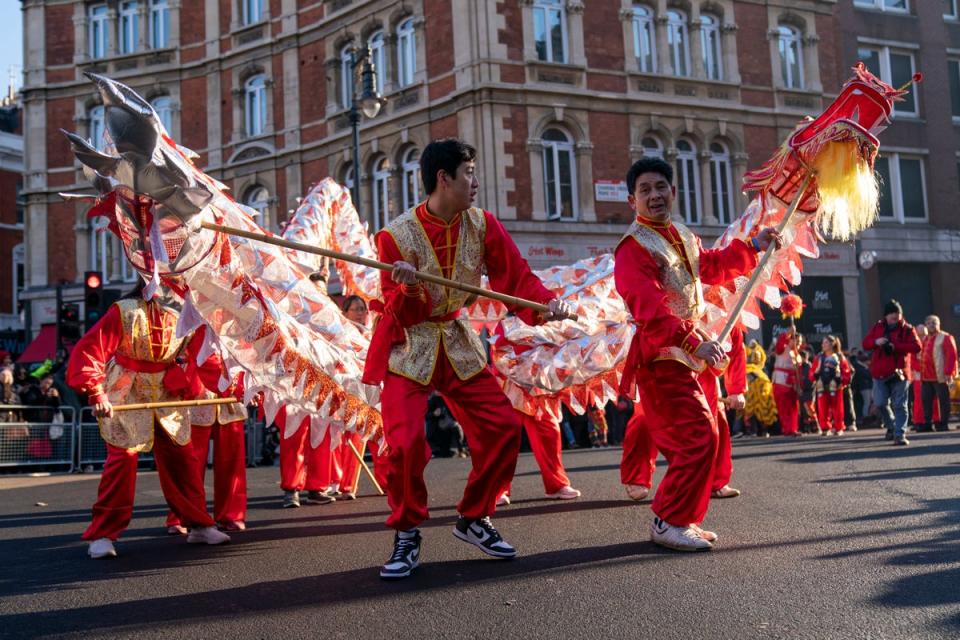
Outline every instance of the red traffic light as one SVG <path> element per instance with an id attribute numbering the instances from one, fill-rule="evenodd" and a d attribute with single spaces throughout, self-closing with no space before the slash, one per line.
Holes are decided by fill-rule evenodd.
<path id="1" fill-rule="evenodd" d="M 98 272 L 91 272 L 87 274 L 85 280 L 85 286 L 89 288 L 96 289 L 101 287 L 102 283 L 101 277 Z"/>

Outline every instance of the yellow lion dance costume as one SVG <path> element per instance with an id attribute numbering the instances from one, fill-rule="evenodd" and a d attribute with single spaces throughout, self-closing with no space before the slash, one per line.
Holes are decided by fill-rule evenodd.
<path id="1" fill-rule="evenodd" d="M 777 421 L 777 410 L 773 395 L 772 384 L 764 369 L 767 357 L 764 348 L 752 339 L 749 344 L 744 346 L 746 353 L 746 371 L 748 383 L 744 413 L 744 422 L 748 424 L 751 418 L 756 418 L 758 425 L 758 436 L 761 429 L 765 432 Z"/>

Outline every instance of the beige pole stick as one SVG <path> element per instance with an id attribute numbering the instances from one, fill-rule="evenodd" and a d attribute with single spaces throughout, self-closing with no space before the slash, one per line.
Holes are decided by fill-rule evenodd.
<path id="1" fill-rule="evenodd" d="M 393 271 L 393 265 L 375 260 L 269 236 L 263 234 L 204 221 L 200 226 L 206 229 L 300 251 L 345 261 L 387 271 Z M 456 289 L 502 302 L 509 305 L 532 309 L 544 313 L 549 313 L 549 306 L 522 298 L 500 293 L 426 273 L 417 272 L 416 277 L 420 280 Z M 571 314 L 568 318 L 576 321 L 578 318 L 576 314 Z"/>
<path id="2" fill-rule="evenodd" d="M 167 408 L 175 408 L 230 404 L 238 402 L 235 398 L 209 398 L 203 399 L 153 402 L 118 405 L 112 405 L 113 411 L 148 410 Z"/>
<path id="3" fill-rule="evenodd" d="M 351 440 L 347 440 L 347 443 L 350 448 L 359 461 L 361 468 L 367 475 L 373 484 L 379 495 L 384 495 L 384 492 L 380 485 L 371 471 L 364 461 L 362 456 Z"/>
<path id="4" fill-rule="evenodd" d="M 765 266 L 771 258 L 776 248 L 775 244 L 771 243 L 760 260 L 745 288 L 741 291 L 740 296 L 734 308 L 729 315 L 727 322 L 716 341 L 722 343 L 727 339 L 735 326 L 744 307 L 752 291 L 755 287 Z M 777 228 L 777 233 L 782 233 L 795 213 L 803 197 L 806 190 L 814 176 L 814 171 L 808 171 L 807 175 L 799 188 L 784 217 Z"/>

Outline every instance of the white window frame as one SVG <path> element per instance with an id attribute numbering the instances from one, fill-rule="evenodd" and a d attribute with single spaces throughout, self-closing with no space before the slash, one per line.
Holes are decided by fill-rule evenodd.
<path id="1" fill-rule="evenodd" d="M 160 49 L 169 47 L 169 11 L 168 0 L 150 0 L 149 11 L 150 43 L 152 49 Z"/>
<path id="2" fill-rule="evenodd" d="M 805 86 L 805 75 L 803 55 L 803 34 L 799 29 L 793 26 L 780 24 L 778 28 L 778 51 L 781 80 L 785 88 L 790 89 L 803 90 Z M 796 65 L 789 64 L 785 57 L 785 49 L 791 50 L 796 60 Z M 796 78 L 794 78 L 794 67 L 796 67 Z"/>
<path id="3" fill-rule="evenodd" d="M 88 140 L 98 151 L 103 151 L 106 146 L 104 137 L 105 129 L 105 110 L 103 105 L 97 105 L 90 109 L 88 118 L 89 120 Z"/>
<path id="4" fill-rule="evenodd" d="M 699 161 L 697 155 L 697 147 L 692 141 L 683 138 L 677 141 L 676 171 L 677 177 L 677 204 L 682 209 L 680 213 L 687 224 L 696 225 L 702 224 L 702 207 L 700 201 L 700 197 L 702 190 L 702 185 L 699 172 Z M 683 144 L 689 145 L 690 150 L 683 150 L 679 147 Z"/>
<path id="5" fill-rule="evenodd" d="M 273 231 L 270 210 L 271 199 L 269 191 L 266 187 L 260 184 L 255 184 L 247 189 L 243 203 L 248 207 L 258 212 L 259 216 L 256 222 L 264 229 Z"/>
<path id="6" fill-rule="evenodd" d="M 107 223 L 105 218 L 99 217 L 90 221 L 90 269 L 102 273 L 104 285 L 113 282 L 134 283 L 138 277 L 138 272 L 127 258 L 118 238 L 106 230 Z"/>
<path id="7" fill-rule="evenodd" d="M 953 111 L 953 103 L 954 99 L 953 92 L 954 87 L 960 87 L 960 58 L 950 56 L 947 61 L 948 65 L 948 75 L 954 75 L 951 79 L 955 81 L 956 84 L 948 82 L 951 94 L 951 109 L 952 119 L 954 123 L 960 123 L 960 113 Z M 951 65 L 955 65 L 956 68 L 951 72 Z"/>
<path id="8" fill-rule="evenodd" d="M 889 84 L 893 85 L 892 72 L 890 61 L 891 54 L 909 57 L 911 65 L 910 74 L 911 78 L 916 72 L 916 56 L 913 50 L 906 48 L 869 42 L 860 41 L 857 43 L 858 53 L 860 49 L 867 49 L 879 53 L 880 71 L 880 79 Z M 903 102 L 894 102 L 892 117 L 907 117 L 918 118 L 920 113 L 919 92 L 914 91 L 910 93 L 914 103 L 914 110 L 906 110 L 903 106 Z"/>
<path id="9" fill-rule="evenodd" d="M 883 158 L 887 160 L 890 177 L 890 193 L 893 210 L 893 216 L 878 216 L 878 220 L 882 222 L 896 222 L 901 224 L 924 223 L 929 222 L 929 203 L 927 195 L 925 166 L 924 157 L 917 154 L 894 152 L 883 153 Z M 901 177 L 901 159 L 919 162 L 924 214 L 923 217 L 905 217 Z"/>
<path id="10" fill-rule="evenodd" d="M 397 28 L 397 83 L 400 88 L 413 85 L 416 71 L 416 35 L 414 23 L 414 19 L 410 17 L 402 21 Z"/>
<path id="11" fill-rule="evenodd" d="M 135 0 L 127 0 L 119 4 L 119 20 L 118 24 L 119 54 L 124 55 L 136 53 L 138 49 L 139 31 L 139 3 Z"/>
<path id="12" fill-rule="evenodd" d="M 423 196 L 421 182 L 421 171 L 419 159 L 419 150 L 415 148 L 411 148 L 404 154 L 402 162 L 403 190 L 402 189 L 403 206 L 404 212 L 419 204 Z"/>
<path id="13" fill-rule="evenodd" d="M 904 8 L 888 7 L 887 4 L 887 0 L 854 0 L 853 4 L 855 8 L 902 14 L 909 14 L 910 10 L 910 5 L 909 0 L 904 0 Z"/>
<path id="14" fill-rule="evenodd" d="M 388 160 L 384 155 L 373 161 L 371 174 L 372 204 L 374 231 L 380 231 L 389 221 L 389 185 L 390 169 Z"/>
<path id="15" fill-rule="evenodd" d="M 98 4 L 88 7 L 88 48 L 90 58 L 97 59 L 107 57 L 109 50 L 109 32 L 107 16 L 108 9 L 106 4 Z"/>
<path id="16" fill-rule="evenodd" d="M 632 24 L 634 52 L 639 70 L 645 73 L 657 73 L 657 58 L 656 35 L 654 20 L 654 12 L 650 7 L 643 5 L 633 6 Z M 647 48 L 647 52 L 643 52 L 644 44 Z M 647 64 L 646 56 L 649 56 L 649 64 Z"/>
<path id="17" fill-rule="evenodd" d="M 641 138 L 641 147 L 643 150 L 643 157 L 648 158 L 658 158 L 662 160 L 664 159 L 664 146 L 657 136 L 647 134 Z M 649 140 L 653 141 L 656 146 L 650 146 L 643 144 Z"/>
<path id="18" fill-rule="evenodd" d="M 244 81 L 244 124 L 247 137 L 256 137 L 265 133 L 267 124 L 267 90 L 265 74 L 258 74 Z"/>
<path id="19" fill-rule="evenodd" d="M 539 58 L 544 61 L 564 64 L 568 62 L 568 53 L 569 45 L 567 17 L 565 3 L 561 0 L 535 0 L 532 10 L 534 23 L 534 39 L 536 44 L 538 37 L 537 31 L 539 15 L 544 28 L 543 39 L 546 45 L 544 53 L 546 58 Z M 553 41 L 549 27 L 550 22 L 548 18 L 553 15 L 559 16 L 561 28 L 562 51 L 558 57 L 553 49 Z"/>
<path id="20" fill-rule="evenodd" d="M 385 35 L 382 30 L 371 34 L 368 40 L 368 45 L 370 53 L 370 59 L 374 66 L 376 85 L 376 90 L 381 96 L 384 92 L 386 69 L 386 60 Z"/>
<path id="21" fill-rule="evenodd" d="M 716 141 L 710 145 L 710 166 L 712 187 L 713 191 L 710 195 L 714 206 L 714 215 L 721 224 L 730 224 L 735 219 L 734 210 L 732 163 L 728 146 L 720 141 Z M 722 150 L 718 152 L 712 146 L 718 145 Z"/>
<path id="22" fill-rule="evenodd" d="M 958 4 L 957 0 L 945 0 L 950 3 L 949 13 L 944 13 L 943 18 L 947 20 L 956 20 L 960 17 L 960 13 L 958 13 Z"/>
<path id="23" fill-rule="evenodd" d="M 670 9 L 667 13 L 667 35 L 668 49 L 673 70 L 673 74 L 678 77 L 690 77 L 691 73 L 689 33 L 686 14 L 678 9 Z"/>
<path id="24" fill-rule="evenodd" d="M 549 131 L 556 131 L 560 133 L 566 138 L 566 142 L 542 139 L 543 149 L 543 172 L 545 203 L 548 220 L 563 221 L 576 221 L 579 215 L 575 145 L 569 134 L 559 127 L 551 126 L 544 131 L 544 135 Z M 560 171 L 561 153 L 568 159 L 570 170 L 570 214 L 567 218 L 563 216 L 562 190 L 560 178 Z M 549 192 L 550 187 L 547 169 L 548 163 L 552 163 L 554 179 L 553 192 L 556 207 L 554 211 L 549 210 L 550 203 Z"/>
<path id="25" fill-rule="evenodd" d="M 249 26 L 261 21 L 266 13 L 265 8 L 266 0 L 241 0 L 241 24 L 244 26 Z"/>
<path id="26" fill-rule="evenodd" d="M 347 44 L 341 49 L 340 56 L 341 65 L 340 92 L 341 106 L 345 109 L 351 108 L 355 86 L 352 61 L 353 45 Z"/>
<path id="27" fill-rule="evenodd" d="M 711 14 L 700 14 L 700 31 L 702 58 L 705 76 L 709 79 L 716 80 L 722 80 L 724 76 L 722 48 L 720 29 L 720 20 L 718 16 Z M 711 75 L 711 69 L 715 69 L 715 73 Z"/>
<path id="28" fill-rule="evenodd" d="M 172 130 L 173 118 L 173 102 L 171 96 L 160 96 L 151 101 L 151 105 L 169 135 Z"/>

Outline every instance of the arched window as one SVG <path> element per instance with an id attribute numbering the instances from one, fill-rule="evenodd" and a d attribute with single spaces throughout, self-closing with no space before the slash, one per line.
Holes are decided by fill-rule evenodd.
<path id="1" fill-rule="evenodd" d="M 543 148 L 544 178 L 547 214 L 549 220 L 575 220 L 578 215 L 575 167 L 574 144 L 566 133 L 556 128 L 549 128 L 544 133 L 542 139 Z"/>
<path id="2" fill-rule="evenodd" d="M 641 5 L 633 8 L 632 24 L 635 54 L 640 72 L 652 73 L 656 71 L 656 45 L 653 10 L 645 6 Z"/>
<path id="3" fill-rule="evenodd" d="M 241 19 L 243 25 L 251 25 L 260 21 L 264 17 L 265 11 L 266 0 L 241 0 Z"/>
<path id="4" fill-rule="evenodd" d="M 107 56 L 109 39 L 109 28 L 107 17 L 107 4 L 96 4 L 88 7 L 88 50 L 91 58 L 103 58 Z"/>
<path id="5" fill-rule="evenodd" d="M 340 53 L 341 69 L 341 86 L 340 91 L 341 103 L 341 107 L 346 108 L 350 108 L 352 102 L 354 87 L 354 79 L 352 61 L 352 45 L 348 44 L 342 48 Z"/>
<path id="6" fill-rule="evenodd" d="M 265 130 L 267 121 L 267 104 L 266 79 L 263 74 L 258 74 L 247 80 L 244 86 L 244 118 L 247 137 L 260 136 Z"/>
<path id="7" fill-rule="evenodd" d="M 374 66 L 376 85 L 376 89 L 381 95 L 384 91 L 384 87 L 386 71 L 386 61 L 384 41 L 384 35 L 382 31 L 378 31 L 369 37 L 368 44 L 370 51 L 371 60 Z"/>
<path id="8" fill-rule="evenodd" d="M 664 157 L 663 146 L 658 139 L 652 136 L 645 136 L 641 142 L 644 157 L 653 157 L 663 159 Z"/>
<path id="9" fill-rule="evenodd" d="M 705 75 L 708 79 L 719 80 L 723 77 L 721 40 L 720 35 L 720 22 L 718 18 L 709 14 L 702 14 L 700 18 L 701 27 L 700 31 L 702 58 Z"/>
<path id="10" fill-rule="evenodd" d="M 399 87 L 405 87 L 413 84 L 416 68 L 416 38 L 413 18 L 409 18 L 400 23 L 397 29 L 397 81 Z"/>
<path id="11" fill-rule="evenodd" d="M 270 196 L 268 190 L 264 187 L 260 185 L 254 185 L 247 189 L 246 193 L 243 199 L 243 203 L 258 213 L 257 222 L 263 229 L 272 230 L 272 222 L 270 214 Z"/>
<path id="12" fill-rule="evenodd" d="M 781 74 L 784 87 L 794 89 L 804 89 L 802 50 L 802 36 L 798 30 L 790 26 L 780 25 L 778 29 L 778 44 Z"/>
<path id="13" fill-rule="evenodd" d="M 155 49 L 165 48 L 168 46 L 169 24 L 169 15 L 168 0 L 150 0 L 149 18 L 151 47 Z"/>
<path id="14" fill-rule="evenodd" d="M 403 182 L 403 207 L 404 211 L 408 210 L 418 204 L 421 200 L 422 196 L 419 159 L 420 153 L 416 148 L 410 148 L 403 156 L 402 162 Z"/>
<path id="15" fill-rule="evenodd" d="M 99 105 L 92 108 L 89 113 L 89 141 L 98 150 L 103 151 L 106 145 L 104 137 L 105 131 L 105 113 L 103 105 Z"/>
<path id="16" fill-rule="evenodd" d="M 712 200 L 714 215 L 723 224 L 729 224 L 734 218 L 731 160 L 729 150 L 722 142 L 715 142 L 710 145 L 710 162 L 712 189 Z"/>
<path id="17" fill-rule="evenodd" d="M 172 99 L 168 96 L 161 96 L 152 100 L 151 104 L 161 122 L 168 133 L 172 130 L 172 116 L 173 112 L 172 103 Z"/>
<path id="18" fill-rule="evenodd" d="M 685 77 L 690 75 L 690 61 L 688 32 L 686 15 L 682 12 L 677 10 L 669 10 L 667 14 L 668 18 L 667 26 L 668 44 L 674 75 Z"/>
<path id="19" fill-rule="evenodd" d="M 139 11 L 138 2 L 130 0 L 130 1 L 121 2 L 119 6 L 119 41 L 121 54 L 130 54 L 136 52 L 138 47 L 139 31 Z"/>
<path id="20" fill-rule="evenodd" d="M 372 183 L 373 222 L 374 230 L 378 230 L 384 227 L 389 221 L 390 216 L 389 207 L 389 186 L 390 168 L 389 163 L 386 157 L 380 157 L 373 162 Z"/>
<path id="21" fill-rule="evenodd" d="M 681 139 L 676 142 L 677 154 L 677 174 L 676 178 L 677 188 L 677 199 L 679 211 L 688 224 L 700 224 L 699 194 L 700 190 L 700 180 L 696 149 L 692 142 L 685 139 Z"/>
<path id="22" fill-rule="evenodd" d="M 535 0 L 533 4 L 534 36 L 538 59 L 550 62 L 563 63 L 567 61 L 566 43 L 567 39 L 567 31 L 565 2 L 561 0 Z"/>

